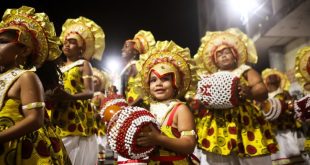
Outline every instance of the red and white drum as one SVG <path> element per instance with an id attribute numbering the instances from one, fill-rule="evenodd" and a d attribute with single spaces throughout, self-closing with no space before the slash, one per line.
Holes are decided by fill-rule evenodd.
<path id="1" fill-rule="evenodd" d="M 300 99 L 295 101 L 294 104 L 295 117 L 305 122 L 309 122 L 310 120 L 310 95 L 308 95 L 304 96 L 304 97 Z"/>
<path id="2" fill-rule="evenodd" d="M 220 71 L 205 77 L 200 81 L 198 83 L 198 87 L 196 97 L 196 99 L 200 100 L 203 105 L 207 108 L 218 109 L 224 109 L 231 108 L 237 105 L 238 105 L 238 88 L 239 78 L 235 75 L 232 73 L 228 71 Z"/>
<path id="3" fill-rule="evenodd" d="M 155 147 L 144 147 L 137 145 L 136 140 L 139 134 L 142 132 L 148 131 L 149 125 L 151 124 L 159 130 L 159 124 L 151 113 L 147 110 L 143 108 L 137 107 L 128 106 L 123 108 L 113 116 L 108 125 L 107 130 L 108 142 L 112 150 L 116 152 L 122 156 L 129 159 L 142 159 L 147 157 L 153 151 Z"/>

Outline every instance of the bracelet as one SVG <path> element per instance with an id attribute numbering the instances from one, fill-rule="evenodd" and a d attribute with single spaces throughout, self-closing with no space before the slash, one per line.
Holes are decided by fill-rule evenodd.
<path id="1" fill-rule="evenodd" d="M 196 132 L 193 130 L 189 130 L 191 131 L 183 131 L 181 132 L 181 136 L 187 136 L 196 135 Z"/>
<path id="2" fill-rule="evenodd" d="M 27 110 L 39 108 L 44 108 L 45 107 L 45 103 L 43 102 L 32 102 L 34 103 L 30 103 L 26 105 L 24 105 L 22 106 L 22 110 Z"/>
<path id="3" fill-rule="evenodd" d="M 85 75 L 81 77 L 84 79 L 91 78 L 92 80 L 93 76 L 91 75 Z"/>

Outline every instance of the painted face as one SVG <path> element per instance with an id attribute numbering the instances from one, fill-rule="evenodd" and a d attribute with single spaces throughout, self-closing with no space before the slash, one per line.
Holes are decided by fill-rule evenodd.
<path id="1" fill-rule="evenodd" d="M 11 67 L 15 65 L 15 60 L 17 54 L 18 56 L 21 52 L 24 46 L 16 42 L 17 35 L 16 31 L 12 30 L 8 30 L 10 31 L 5 31 L 0 33 L 0 66 L 5 67 Z"/>
<path id="2" fill-rule="evenodd" d="M 81 52 L 82 48 L 78 46 L 78 41 L 76 39 L 70 38 L 65 40 L 62 48 L 64 54 L 68 57 L 70 57 L 81 56 L 82 54 Z"/>
<path id="3" fill-rule="evenodd" d="M 150 77 L 150 82 L 149 80 L 150 86 L 150 92 L 151 94 L 156 100 L 161 101 L 162 101 L 174 98 L 175 94 L 175 89 L 173 86 L 173 76 L 172 74 L 168 74 L 161 77 L 160 77 L 153 72 L 151 72 Z"/>
<path id="4" fill-rule="evenodd" d="M 232 49 L 226 48 L 225 48 L 221 50 L 216 52 L 215 58 L 215 62 L 219 69 L 224 70 L 231 70 L 235 69 L 236 65 L 236 59 L 235 59 L 233 54 L 231 50 Z"/>
<path id="5" fill-rule="evenodd" d="M 126 41 L 124 45 L 123 44 L 122 53 L 122 57 L 127 59 L 131 59 L 132 58 L 136 55 L 138 55 L 138 51 L 134 48 L 134 44 L 136 44 L 132 41 Z"/>

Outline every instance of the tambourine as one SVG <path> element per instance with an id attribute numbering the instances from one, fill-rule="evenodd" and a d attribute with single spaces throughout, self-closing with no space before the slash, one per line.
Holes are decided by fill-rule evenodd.
<path id="1" fill-rule="evenodd" d="M 206 108 L 217 109 L 224 109 L 231 108 L 237 106 L 239 101 L 238 96 L 238 90 L 239 78 L 232 73 L 228 71 L 220 71 L 215 73 L 214 73 L 203 78 L 202 79 L 202 80 L 198 82 L 198 87 L 197 92 L 195 98 L 199 100 Z"/>

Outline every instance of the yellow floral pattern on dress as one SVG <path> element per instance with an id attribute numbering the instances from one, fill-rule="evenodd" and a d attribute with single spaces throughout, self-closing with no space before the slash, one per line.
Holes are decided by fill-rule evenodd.
<path id="1" fill-rule="evenodd" d="M 44 126 L 36 131 L 27 134 L 18 139 L 12 140 L 8 142 L 0 144 L 0 164 L 10 164 L 14 165 L 29 164 L 45 164 L 66 165 L 71 163 L 61 140 L 55 132 L 55 129 L 45 120 Z M 25 118 L 20 112 L 21 102 L 18 100 L 9 99 L 4 101 L 4 105 L 1 109 L 0 114 L 0 132 L 14 125 Z"/>
<path id="2" fill-rule="evenodd" d="M 64 102 L 58 103 L 57 107 L 54 109 L 52 115 L 54 125 L 55 123 L 59 127 L 61 131 L 59 132 L 61 137 L 64 137 L 72 135 L 77 136 L 89 136 L 97 133 L 97 128 L 96 123 L 94 119 L 94 109 L 91 104 L 90 100 L 77 100 L 75 101 Z M 73 95 L 74 94 L 82 92 L 84 88 L 82 74 L 80 70 L 79 66 L 75 66 L 70 69 L 64 72 L 63 74 L 64 90 Z"/>
<path id="3" fill-rule="evenodd" d="M 171 126 L 162 126 L 161 129 L 163 135 L 164 133 L 167 137 L 172 138 L 177 138 L 174 132 L 178 132 L 179 135 L 179 133 L 176 128 L 172 128 Z M 165 149 L 164 148 L 160 148 L 160 149 L 156 151 L 158 152 L 154 154 L 157 156 L 179 156 L 181 155 L 176 155 L 176 153 Z M 185 158 L 181 160 L 175 161 L 172 162 L 173 165 L 187 165 L 189 164 L 189 160 L 188 162 L 187 157 L 185 157 Z M 152 160 L 147 164 L 152 165 L 157 165 L 161 163 L 158 161 L 154 161 Z M 173 130 L 174 129 L 176 130 Z"/>
<path id="4" fill-rule="evenodd" d="M 197 130 L 199 147 L 206 151 L 222 155 L 229 155 L 233 152 L 236 152 L 240 157 L 247 156 L 257 156 L 277 152 L 277 145 L 271 127 L 270 123 L 266 122 L 262 113 L 250 100 L 246 100 L 238 106 L 230 109 L 217 110 L 215 109 L 208 109 L 205 115 L 199 122 L 196 127 Z M 243 76 L 240 79 L 241 83 L 248 83 Z"/>

